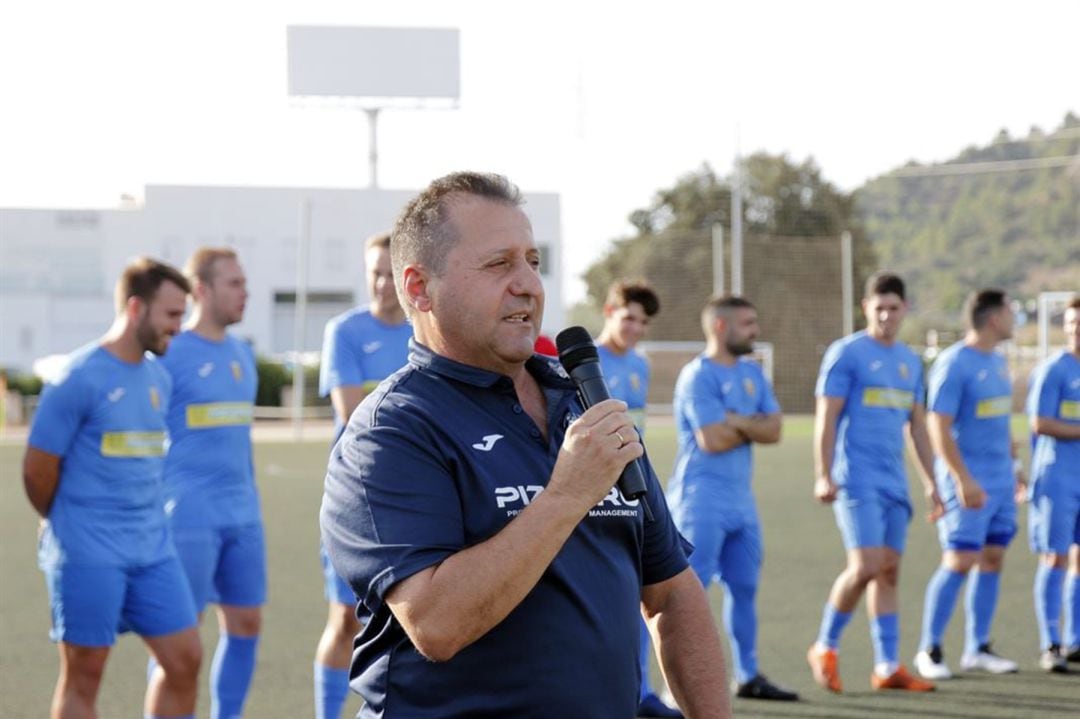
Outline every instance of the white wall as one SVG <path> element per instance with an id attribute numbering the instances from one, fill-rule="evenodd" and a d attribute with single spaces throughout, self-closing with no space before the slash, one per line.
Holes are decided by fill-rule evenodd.
<path id="1" fill-rule="evenodd" d="M 0 365 L 28 370 L 35 359 L 49 354 L 66 352 L 101 335 L 112 320 L 112 286 L 121 268 L 131 258 L 145 253 L 180 266 L 198 245 L 227 245 L 236 249 L 248 275 L 250 298 L 244 322 L 233 329 L 254 342 L 257 352 L 268 353 L 291 345 L 291 326 L 274 301 L 275 293 L 295 293 L 297 244 L 302 201 L 311 200 L 311 241 L 308 263 L 308 292 L 350 294 L 355 304 L 365 301 L 363 249 L 367 236 L 389 229 L 404 203 L 416 193 L 407 190 L 225 187 L 148 185 L 143 207 L 117 210 L 0 209 Z M 549 253 L 545 331 L 553 336 L 565 323 L 558 276 L 561 259 L 560 204 L 557 194 L 527 194 L 524 209 L 533 223 L 536 239 Z M 311 307 L 306 349 L 317 349 L 325 316 L 334 306 Z M 289 337 L 279 336 L 290 326 Z"/>

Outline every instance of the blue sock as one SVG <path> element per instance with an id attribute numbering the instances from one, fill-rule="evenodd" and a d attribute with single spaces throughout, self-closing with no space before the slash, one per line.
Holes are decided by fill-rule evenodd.
<path id="1" fill-rule="evenodd" d="M 852 613 L 839 611 L 828 600 L 824 608 L 817 643 L 835 650 L 839 644 L 841 634 L 851 618 Z"/>
<path id="2" fill-rule="evenodd" d="M 1041 561 L 1036 570 L 1033 590 L 1034 594 L 1034 604 L 1040 639 L 1040 647 L 1045 649 L 1052 645 L 1061 645 L 1060 619 L 1065 573 L 1064 569 L 1051 567 Z"/>
<path id="3" fill-rule="evenodd" d="M 874 650 L 875 664 L 897 664 L 899 660 L 899 628 L 898 615 L 894 613 L 873 617 L 871 621 L 871 636 Z"/>
<path id="4" fill-rule="evenodd" d="M 1080 645 L 1080 575 L 1071 573 L 1067 575 L 1064 600 L 1065 608 L 1064 640 L 1068 648 L 1074 648 Z"/>
<path id="5" fill-rule="evenodd" d="M 238 719 L 241 715 L 256 665 L 256 653 L 259 637 L 242 637 L 223 633 L 220 636 L 211 666 L 210 677 L 211 701 L 211 719 Z"/>
<path id="6" fill-rule="evenodd" d="M 756 648 L 757 620 L 755 606 L 756 585 L 745 583 L 725 583 L 724 620 L 731 644 L 735 678 L 738 683 L 744 683 L 758 675 Z"/>
<path id="7" fill-rule="evenodd" d="M 953 571 L 940 565 L 928 583 L 924 601 L 922 632 L 920 642 L 920 650 L 928 651 L 935 646 L 939 646 L 955 605 L 957 596 L 965 578 L 965 574 Z"/>
<path id="8" fill-rule="evenodd" d="M 996 608 L 1000 584 L 1000 573 L 977 571 L 968 587 L 966 597 L 966 616 L 965 653 L 975 653 L 982 646 L 989 642 L 991 625 Z"/>
<path id="9" fill-rule="evenodd" d="M 345 703 L 349 687 L 349 671 L 345 669 L 337 669 L 317 663 L 314 666 L 315 712 L 315 719 L 339 719 L 340 713 Z"/>
<path id="10" fill-rule="evenodd" d="M 639 698 L 644 699 L 648 694 L 652 693 L 649 677 L 649 671 L 651 647 L 651 638 L 646 624 L 642 618 L 640 623 L 639 636 L 639 657 L 640 689 Z"/>

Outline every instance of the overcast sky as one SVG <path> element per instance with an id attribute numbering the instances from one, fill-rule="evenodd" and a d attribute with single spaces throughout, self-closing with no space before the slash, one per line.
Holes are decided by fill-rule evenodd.
<path id="1" fill-rule="evenodd" d="M 0 5 L 0 207 L 112 207 L 123 192 L 140 197 L 145 183 L 362 187 L 368 183 L 366 118 L 360 111 L 299 107 L 285 96 L 286 26 L 293 24 L 452 27 L 461 29 L 462 93 L 458 110 L 386 111 L 380 123 L 380 185 L 415 189 L 456 168 L 504 172 L 526 190 L 559 192 L 563 199 L 564 287 L 569 301 L 584 294 L 578 277 L 614 237 L 628 233 L 627 215 L 681 175 L 707 161 L 721 172 L 728 172 L 736 150 L 786 152 L 798 161 L 812 154 L 828 178 L 846 190 L 909 160 L 944 161 L 969 144 L 988 142 L 1002 126 L 1015 134 L 1058 126 L 1067 111 L 1080 112 L 1080 2 L 1040 0 L 1006 1 L 746 2 L 479 2 L 235 1 L 138 2 L 33 0 Z"/>

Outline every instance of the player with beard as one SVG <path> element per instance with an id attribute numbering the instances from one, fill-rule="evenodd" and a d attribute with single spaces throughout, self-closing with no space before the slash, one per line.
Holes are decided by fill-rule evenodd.
<path id="1" fill-rule="evenodd" d="M 190 284 L 177 269 L 146 257 L 128 264 L 116 286 L 117 317 L 103 339 L 73 353 L 60 376 L 47 385 L 32 424 L 24 464 L 24 485 L 32 506 L 44 519 L 39 545 L 39 563 L 45 575 L 52 608 L 52 639 L 59 643 L 60 673 L 52 704 L 51 717 L 93 717 L 103 671 L 120 625 L 141 635 L 160 668 L 149 683 L 144 710 L 147 717 L 194 717 L 201 651 L 192 596 L 169 534 L 162 501 L 162 475 L 171 384 L 169 375 L 152 355 L 162 355 L 180 328 Z"/>
<path id="2" fill-rule="evenodd" d="M 847 554 L 847 566 L 834 582 L 825 606 L 818 637 L 807 656 L 816 683 L 835 694 L 843 691 L 838 669 L 838 650 L 841 634 L 865 592 L 875 661 L 870 684 L 876 690 L 931 691 L 935 685 L 912 676 L 899 662 L 899 625 L 897 587 L 900 562 L 912 513 L 904 461 L 904 434 L 916 455 L 932 521 L 936 521 L 944 510 L 933 481 L 932 452 L 926 427 L 922 362 L 897 336 L 907 309 L 904 283 L 898 275 L 882 272 L 868 279 L 862 305 L 868 328 L 834 342 L 825 353 L 818 378 L 814 437 L 815 471 L 814 497 L 821 503 L 832 505 Z"/>
<path id="3" fill-rule="evenodd" d="M 164 469 L 168 511 L 176 547 L 184 566 L 200 616 L 209 602 L 218 603 L 219 639 L 210 670 L 211 719 L 240 717 L 255 668 L 262 606 L 266 598 L 266 567 L 264 533 L 253 469 L 251 430 L 257 386 L 256 362 L 250 345 L 227 332 L 227 328 L 242 321 L 247 298 L 246 276 L 232 249 L 202 247 L 191 256 L 184 271 L 192 283 L 193 311 L 184 331 L 175 338 L 162 362 L 172 378 L 173 388 L 167 420 L 171 442 Z"/>
<path id="4" fill-rule="evenodd" d="M 751 302 L 737 295 L 710 298 L 701 315 L 706 341 L 706 350 L 683 368 L 675 385 L 674 412 L 678 435 L 678 451 L 674 472 L 666 494 L 677 528 L 695 547 L 689 563 L 706 589 L 715 577 L 725 588 L 724 620 L 732 648 L 736 694 L 740 698 L 797 701 L 798 694 L 775 685 L 759 672 L 756 653 L 757 617 L 755 603 L 763 557 L 762 533 L 752 489 L 752 444 L 774 444 L 781 439 L 782 412 L 771 387 L 758 364 L 746 358 L 759 334 L 757 311 Z"/>

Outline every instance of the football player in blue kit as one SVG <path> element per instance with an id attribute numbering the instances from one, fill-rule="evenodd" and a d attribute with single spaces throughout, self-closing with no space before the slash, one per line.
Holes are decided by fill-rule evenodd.
<path id="1" fill-rule="evenodd" d="M 752 444 L 777 444 L 782 432 L 781 408 L 759 364 L 747 358 L 759 333 L 757 310 L 749 300 L 735 296 L 711 297 L 701 313 L 702 324 L 707 349 L 683 368 L 675 386 L 674 407 L 678 446 L 674 472 L 666 493 L 677 528 L 695 546 L 689 562 L 705 588 L 716 578 L 725 589 L 724 618 L 732 649 L 736 697 L 788 701 L 798 700 L 798 694 L 775 685 L 759 671 L 756 652 L 757 630 L 756 597 L 764 554 L 761 526 L 751 486 L 753 473 Z"/>
<path id="2" fill-rule="evenodd" d="M 612 398 L 624 401 L 638 431 L 644 434 L 650 373 L 648 360 L 636 347 L 645 335 L 648 325 L 660 310 L 659 300 L 654 290 L 643 282 L 617 281 L 610 286 L 603 309 L 604 325 L 596 341 L 602 372 Z M 648 628 L 642 620 L 640 638 L 641 698 L 637 712 L 638 717 L 682 718 L 681 711 L 666 705 L 652 688 L 649 678 L 649 658 L 652 650 Z"/>
<path id="3" fill-rule="evenodd" d="M 46 579 L 52 610 L 51 638 L 59 644 L 60 672 L 51 707 L 51 717 L 94 717 L 96 700 L 108 656 L 121 626 L 141 636 L 159 665 L 148 686 L 144 711 L 146 717 L 193 718 L 201 653 L 191 592 L 173 545 L 163 507 L 162 467 L 166 449 L 166 420 L 171 393 L 170 377 L 153 355 L 163 355 L 180 328 L 190 284 L 177 269 L 148 258 L 140 258 L 126 266 L 116 286 L 117 317 L 103 339 L 74 352 L 60 375 L 45 387 L 30 432 L 24 463 L 24 484 L 31 504 L 44 519 L 39 544 L 39 562 Z"/>
<path id="4" fill-rule="evenodd" d="M 246 278 L 234 250 L 204 247 L 195 251 L 184 269 L 192 285 L 193 310 L 184 330 L 174 338 L 162 362 L 172 378 L 172 393 L 167 417 L 170 445 L 165 464 L 166 506 L 178 555 L 182 560 L 199 615 L 211 601 L 218 605 L 219 639 L 210 670 L 211 718 L 218 719 L 240 717 L 254 672 L 261 622 L 261 607 L 266 601 L 266 564 L 263 526 L 253 468 L 251 429 L 257 385 L 255 357 L 249 345 L 228 332 L 227 328 L 242 321 L 247 297 Z"/>
<path id="5" fill-rule="evenodd" d="M 930 434 L 937 457 L 935 468 L 938 489 L 947 509 L 937 528 L 943 552 L 941 564 L 926 586 L 920 651 L 916 657 L 916 668 L 925 678 L 948 679 L 953 675 L 944 658 L 941 642 L 962 584 L 967 578 L 965 647 L 960 660 L 961 669 L 999 674 L 1018 671 L 1017 663 L 995 654 L 990 645 L 990 629 L 997 601 L 1005 551 L 1017 530 L 1017 501 L 1026 495 L 1026 483 L 1011 438 L 1012 387 L 1006 357 L 995 350 L 999 343 L 1012 337 L 1014 318 L 1005 291 L 985 288 L 969 297 L 964 310 L 968 328 L 965 338 L 943 351 L 931 366 L 928 398 Z"/>
<path id="6" fill-rule="evenodd" d="M 899 610 L 897 592 L 900 564 L 912 511 L 904 460 L 905 433 L 916 458 L 932 522 L 942 516 L 942 503 L 933 481 L 932 451 L 927 432 L 922 362 L 897 336 L 908 307 L 904 283 L 899 276 L 884 271 L 867 279 L 862 306 L 868 328 L 835 341 L 824 354 L 818 379 L 814 437 L 815 473 L 814 496 L 819 502 L 832 505 L 846 552 L 847 566 L 835 580 L 824 608 L 819 633 L 807 656 L 815 681 L 830 692 L 842 692 L 837 656 L 841 635 L 863 594 L 867 594 L 867 606 L 875 661 L 869 684 L 876 690 L 931 691 L 935 685 L 912 676 L 899 660 Z"/>
<path id="7" fill-rule="evenodd" d="M 366 279 L 369 303 L 333 318 L 325 327 L 320 372 L 320 396 L 330 396 L 334 412 L 336 442 L 356 407 L 381 381 L 406 363 L 408 342 L 413 333 L 395 292 L 390 260 L 390 234 L 382 233 L 368 239 L 365 248 Z M 351 657 L 353 639 L 360 629 L 355 613 L 356 598 L 347 583 L 335 573 L 324 551 L 320 548 L 328 610 L 327 621 L 317 646 L 313 672 L 316 719 L 337 719 L 348 694 L 348 669 Z"/>
<path id="8" fill-rule="evenodd" d="M 1029 495 L 1029 528 L 1032 549 L 1040 556 L 1033 591 L 1040 638 L 1040 667 L 1049 672 L 1065 672 L 1068 661 L 1080 661 L 1080 297 L 1076 297 L 1065 308 L 1063 319 L 1066 348 L 1039 365 L 1032 374 L 1027 401 L 1027 413 L 1035 439 Z M 1063 632 L 1060 619 L 1063 609 L 1065 619 Z"/>

